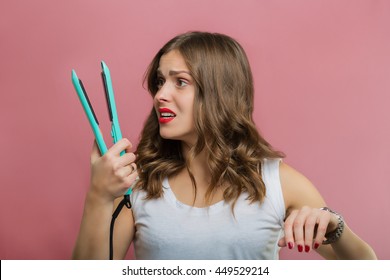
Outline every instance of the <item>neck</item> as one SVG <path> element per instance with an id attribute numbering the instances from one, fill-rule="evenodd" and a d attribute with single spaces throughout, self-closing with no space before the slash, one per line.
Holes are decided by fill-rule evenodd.
<path id="1" fill-rule="evenodd" d="M 195 178 L 197 185 L 201 186 L 205 186 L 205 187 L 209 185 L 211 180 L 211 175 L 207 162 L 207 155 L 204 149 L 202 151 L 188 162 L 189 166 L 188 167 L 191 172 Z M 190 154 L 191 147 L 183 143 L 182 147 L 184 156 L 187 160 L 189 158 Z"/>

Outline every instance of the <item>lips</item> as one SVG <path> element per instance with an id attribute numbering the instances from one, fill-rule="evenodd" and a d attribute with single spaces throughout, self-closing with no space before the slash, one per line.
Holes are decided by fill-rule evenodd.
<path id="1" fill-rule="evenodd" d="M 169 122 L 173 120 L 176 116 L 176 114 L 174 112 L 167 108 L 160 108 L 159 111 L 159 120 L 160 124 L 164 124 Z"/>

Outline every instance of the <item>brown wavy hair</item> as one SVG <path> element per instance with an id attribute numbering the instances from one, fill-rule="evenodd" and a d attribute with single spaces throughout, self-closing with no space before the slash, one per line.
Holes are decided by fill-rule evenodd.
<path id="1" fill-rule="evenodd" d="M 280 158 L 284 157 L 283 153 L 274 150 L 271 146 L 258 132 L 252 118 L 254 99 L 254 91 L 252 74 L 247 57 L 243 49 L 237 41 L 223 34 L 200 32 L 189 32 L 177 36 L 165 44 L 156 55 L 147 69 L 144 80 L 151 95 L 154 96 L 158 92 L 157 81 L 157 72 L 161 56 L 173 50 L 177 50 L 182 55 L 195 83 L 194 114 L 195 127 L 198 137 L 196 144 L 191 149 L 188 157 L 184 157 L 180 141 L 164 139 L 160 136 L 158 118 L 153 108 L 145 123 L 136 152 L 139 178 L 136 188 L 140 188 L 147 192 L 147 199 L 159 198 L 163 195 L 162 182 L 164 178 L 176 174 L 184 168 L 188 169 L 196 194 L 196 181 L 190 170 L 190 161 L 204 149 L 207 155 L 207 163 L 212 175 L 210 184 L 205 198 L 208 205 L 215 189 L 221 186 L 226 186 L 224 193 L 224 200 L 232 203 L 232 208 L 242 192 L 248 193 L 249 202 L 262 201 L 266 193 L 266 188 L 261 176 L 261 161 L 265 158 Z"/>

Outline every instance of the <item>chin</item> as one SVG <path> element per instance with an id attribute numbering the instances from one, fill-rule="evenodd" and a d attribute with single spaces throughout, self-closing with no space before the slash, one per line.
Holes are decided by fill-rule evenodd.
<path id="1" fill-rule="evenodd" d="M 192 144 L 196 142 L 196 137 L 193 135 L 183 134 L 179 135 L 176 133 L 166 133 L 168 132 L 160 129 L 160 134 L 161 138 L 168 140 L 172 140 L 181 141 L 187 143 L 192 143 Z"/>
<path id="2" fill-rule="evenodd" d="M 170 133 L 165 133 L 160 130 L 160 134 L 161 138 L 168 140 L 180 140 L 177 136 L 176 134 L 176 136 Z"/>

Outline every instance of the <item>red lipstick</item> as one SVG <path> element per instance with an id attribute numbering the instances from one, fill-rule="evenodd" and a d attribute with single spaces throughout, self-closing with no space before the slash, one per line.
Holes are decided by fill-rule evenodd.
<path id="1" fill-rule="evenodd" d="M 169 122 L 173 120 L 176 116 L 176 114 L 174 112 L 167 108 L 159 108 L 159 120 L 160 124 L 164 124 Z"/>

